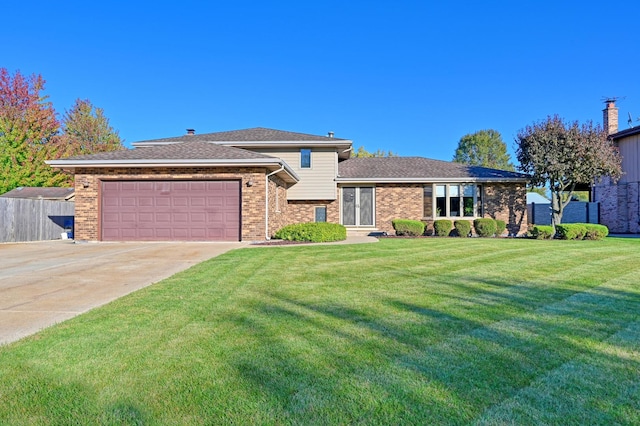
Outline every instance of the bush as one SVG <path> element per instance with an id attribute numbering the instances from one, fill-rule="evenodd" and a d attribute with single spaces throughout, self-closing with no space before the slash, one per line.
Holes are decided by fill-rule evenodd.
<path id="1" fill-rule="evenodd" d="M 604 238 L 608 235 L 609 231 L 605 225 L 593 224 L 584 224 L 586 231 L 584 238 L 586 240 L 600 240 Z"/>
<path id="2" fill-rule="evenodd" d="M 556 225 L 556 234 L 559 239 L 568 240 L 582 240 L 586 234 L 587 230 L 584 224 L 579 224 L 560 224 Z"/>
<path id="3" fill-rule="evenodd" d="M 496 233 L 496 224 L 495 219 L 487 218 L 474 219 L 474 226 L 476 233 L 479 237 L 493 237 Z"/>
<path id="4" fill-rule="evenodd" d="M 422 222 L 417 220 L 403 219 L 396 219 L 392 221 L 392 225 L 395 231 L 397 236 L 419 236 L 423 235 L 425 228 L 425 224 Z"/>
<path id="5" fill-rule="evenodd" d="M 505 230 L 506 228 L 506 222 L 502 220 L 495 220 L 496 226 L 496 236 L 501 236 Z"/>
<path id="6" fill-rule="evenodd" d="M 553 239 L 554 235 L 553 227 L 549 225 L 535 225 L 530 232 L 532 238 L 539 239 Z"/>
<path id="7" fill-rule="evenodd" d="M 439 220 L 435 220 L 434 223 L 434 232 L 436 236 L 448 236 L 453 227 L 452 228 L 452 224 L 451 220 L 441 219 Z"/>
<path id="8" fill-rule="evenodd" d="M 289 225 L 282 228 L 275 233 L 275 238 L 284 240 L 310 242 L 324 242 L 341 241 L 346 239 L 346 229 L 343 225 L 325 222 L 313 222 L 309 223 L 302 223 Z"/>
<path id="9" fill-rule="evenodd" d="M 471 225 L 470 221 L 466 220 L 458 220 L 454 221 L 454 226 L 457 233 L 459 237 L 464 237 L 464 238 L 468 237 L 471 231 Z"/>

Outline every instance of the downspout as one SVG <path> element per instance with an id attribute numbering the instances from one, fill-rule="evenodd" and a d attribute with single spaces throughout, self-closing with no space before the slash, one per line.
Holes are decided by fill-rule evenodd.
<path id="1" fill-rule="evenodd" d="M 281 168 L 266 175 L 265 178 L 265 239 L 268 240 L 270 239 L 269 230 L 269 214 L 268 207 L 269 209 L 268 200 L 269 192 L 268 188 L 269 178 L 273 175 L 285 170 L 284 164 Z"/>

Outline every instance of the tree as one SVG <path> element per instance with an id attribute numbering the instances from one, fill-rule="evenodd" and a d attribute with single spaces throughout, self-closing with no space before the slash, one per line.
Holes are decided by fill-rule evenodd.
<path id="1" fill-rule="evenodd" d="M 495 130 L 490 129 L 488 130 L 481 130 L 472 134 L 468 134 L 462 137 L 459 142 L 453 158 L 454 162 L 503 170 L 515 171 L 514 165 L 511 162 L 510 156 L 507 152 L 507 148 L 499 132 Z"/>
<path id="2" fill-rule="evenodd" d="M 0 68 L 0 194 L 19 186 L 52 186 L 60 184 L 66 178 L 60 173 L 55 171 L 43 162 L 50 157 L 59 129 L 59 124 L 52 105 L 42 93 L 46 81 L 39 75 L 24 76 L 18 71 L 12 76 L 6 68 Z"/>
<path id="3" fill-rule="evenodd" d="M 572 198 L 576 184 L 591 184 L 603 177 L 609 177 L 617 181 L 621 174 L 621 159 L 617 149 L 600 125 L 594 126 L 591 120 L 581 126 L 577 121 L 567 123 L 556 115 L 547 117 L 546 121 L 537 122 L 519 131 L 516 139 L 517 147 L 517 158 L 520 163 L 519 170 L 530 175 L 534 186 L 548 184 L 552 197 L 552 225 L 554 226 L 561 223 L 563 211 Z"/>
<path id="4" fill-rule="evenodd" d="M 109 121 L 104 115 L 103 109 L 93 106 L 89 100 L 85 100 L 77 99 L 71 110 L 65 112 L 62 122 L 62 134 L 57 147 L 56 157 L 59 158 L 71 156 L 97 153 L 125 149 L 118 133 L 110 126 Z"/>
<path id="5" fill-rule="evenodd" d="M 351 152 L 351 158 L 359 158 L 382 157 L 393 157 L 397 155 L 390 150 L 386 152 L 382 150 L 378 149 L 378 150 L 374 152 L 370 152 L 366 150 L 362 145 L 356 150 Z"/>

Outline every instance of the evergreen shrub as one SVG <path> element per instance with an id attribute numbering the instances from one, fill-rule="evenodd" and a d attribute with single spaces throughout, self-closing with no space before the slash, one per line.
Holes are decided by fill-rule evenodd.
<path id="1" fill-rule="evenodd" d="M 454 226 L 458 236 L 464 238 L 468 237 L 471 231 L 471 222 L 467 220 L 457 220 L 455 221 L 454 222 Z"/>
<path id="2" fill-rule="evenodd" d="M 537 239 L 552 239 L 554 236 L 553 227 L 549 225 L 534 225 L 530 232 L 531 237 Z"/>
<path id="3" fill-rule="evenodd" d="M 425 226 L 423 222 L 417 220 L 403 219 L 396 219 L 392 221 L 392 225 L 395 231 L 397 236 L 420 236 L 424 234 Z"/>
<path id="4" fill-rule="evenodd" d="M 448 236 L 453 228 L 451 220 L 444 219 L 434 220 L 434 232 L 435 236 Z"/>
<path id="5" fill-rule="evenodd" d="M 324 242 L 341 241 L 346 239 L 346 229 L 343 225 L 325 222 L 312 222 L 308 223 L 303 223 L 287 225 L 276 232 L 274 237 L 278 239 L 293 241 L 310 242 Z"/>
<path id="6" fill-rule="evenodd" d="M 493 237 L 496 233 L 496 223 L 494 219 L 488 218 L 480 218 L 474 220 L 474 226 L 476 233 L 479 237 Z"/>

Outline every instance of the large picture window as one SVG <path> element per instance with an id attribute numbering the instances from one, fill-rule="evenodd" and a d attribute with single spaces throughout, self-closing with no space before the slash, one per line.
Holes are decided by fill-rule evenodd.
<path id="1" fill-rule="evenodd" d="M 473 184 L 430 184 L 424 186 L 424 198 L 423 202 L 425 218 L 442 217 L 482 217 L 482 186 Z"/>

